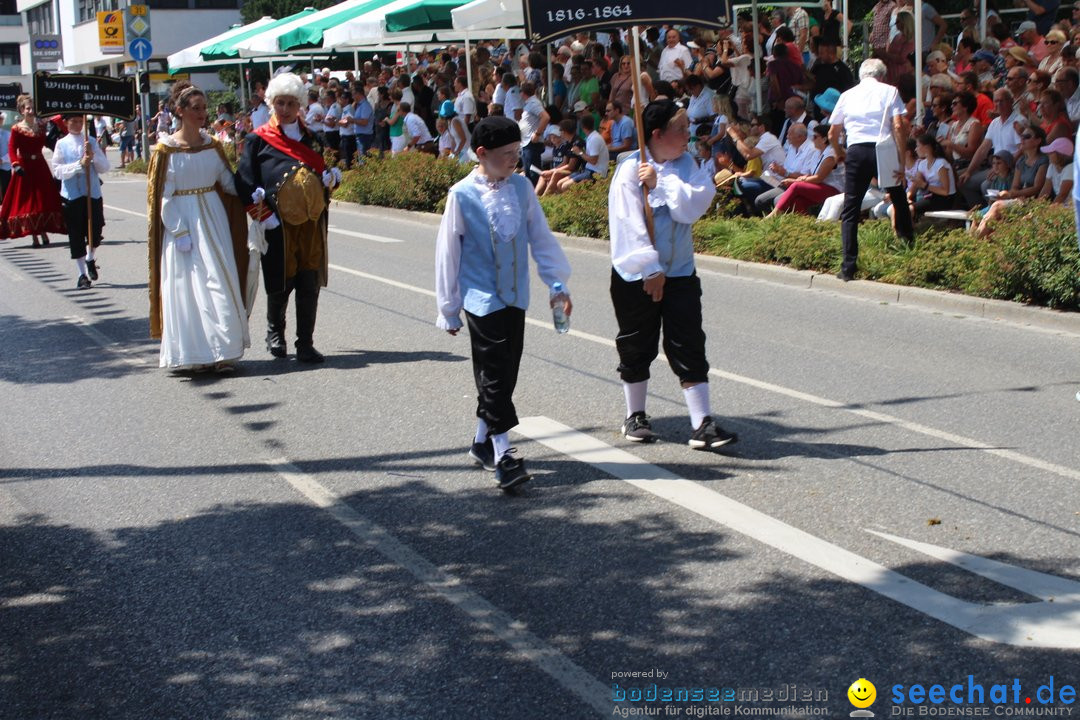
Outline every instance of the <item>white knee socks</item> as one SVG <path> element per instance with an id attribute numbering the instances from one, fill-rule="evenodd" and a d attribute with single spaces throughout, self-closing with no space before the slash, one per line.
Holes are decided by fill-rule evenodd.
<path id="1" fill-rule="evenodd" d="M 76 261 L 80 275 L 81 276 L 85 276 L 88 274 L 87 263 L 87 257 L 77 258 Z"/>
<path id="2" fill-rule="evenodd" d="M 635 413 L 645 411 L 648 380 L 634 383 L 623 383 L 624 394 L 627 408 L 626 417 L 629 417 Z"/>
<path id="3" fill-rule="evenodd" d="M 485 420 L 478 418 L 477 421 L 477 427 L 474 442 L 477 443 L 482 444 L 486 442 L 488 438 L 489 429 Z"/>
<path id="4" fill-rule="evenodd" d="M 683 390 L 685 399 L 690 415 L 692 426 L 695 430 L 700 427 L 705 416 L 711 415 L 709 396 L 709 385 L 706 381 Z"/>
<path id="5" fill-rule="evenodd" d="M 493 443 L 495 463 L 496 463 L 510 450 L 510 445 L 508 433 L 493 434 L 491 437 Z"/>

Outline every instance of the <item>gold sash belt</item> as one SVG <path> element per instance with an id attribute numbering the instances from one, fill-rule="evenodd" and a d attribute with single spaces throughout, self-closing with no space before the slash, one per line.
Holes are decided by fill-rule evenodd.
<path id="1" fill-rule="evenodd" d="M 174 191 L 174 196 L 197 195 L 211 192 L 215 190 L 215 186 L 208 186 L 210 187 L 195 188 L 191 189 L 179 190 Z"/>

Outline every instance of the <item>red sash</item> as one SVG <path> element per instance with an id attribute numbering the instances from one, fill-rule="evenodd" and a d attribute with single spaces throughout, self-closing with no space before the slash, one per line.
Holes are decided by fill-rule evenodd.
<path id="1" fill-rule="evenodd" d="M 279 126 L 271 127 L 272 123 L 268 123 L 257 129 L 255 133 L 273 147 L 290 157 L 306 165 L 321 177 L 326 168 L 323 157 L 305 144 L 287 137 Z"/>

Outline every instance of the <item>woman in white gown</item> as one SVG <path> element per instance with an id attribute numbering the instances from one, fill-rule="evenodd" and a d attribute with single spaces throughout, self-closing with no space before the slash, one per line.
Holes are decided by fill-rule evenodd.
<path id="1" fill-rule="evenodd" d="M 200 89 L 185 83 L 178 83 L 173 92 L 173 103 L 181 123 L 180 129 L 171 135 L 160 137 L 151 160 L 148 177 L 151 336 L 161 338 L 160 366 L 175 370 L 214 370 L 228 373 L 250 344 L 244 291 L 248 252 L 243 211 L 235 197 L 233 176 L 220 143 L 203 130 L 207 116 L 206 97 Z"/>

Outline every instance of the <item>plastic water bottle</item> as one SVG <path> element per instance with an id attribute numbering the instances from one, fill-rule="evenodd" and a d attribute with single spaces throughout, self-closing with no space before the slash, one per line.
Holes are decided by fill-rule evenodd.
<path id="1" fill-rule="evenodd" d="M 550 296 L 554 302 L 552 310 L 554 327 L 557 333 L 562 334 L 567 333 L 570 327 L 570 319 L 566 313 L 566 295 L 564 287 L 561 282 L 556 282 L 551 288 Z"/>

